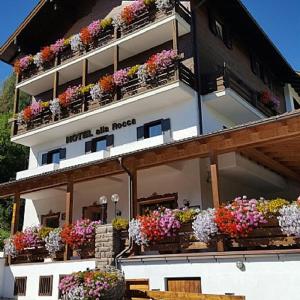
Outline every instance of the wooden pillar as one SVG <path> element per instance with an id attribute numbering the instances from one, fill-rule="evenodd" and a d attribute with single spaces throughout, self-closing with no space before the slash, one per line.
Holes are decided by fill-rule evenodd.
<path id="1" fill-rule="evenodd" d="M 57 98 L 58 94 L 59 78 L 59 73 L 57 70 L 54 74 L 53 85 L 53 99 Z"/>
<path id="2" fill-rule="evenodd" d="M 70 181 L 67 185 L 66 200 L 65 205 L 66 203 L 66 212 L 65 223 L 66 225 L 70 225 L 72 223 L 73 217 L 73 197 L 74 189 L 73 182 Z M 64 260 L 68 260 L 70 258 L 71 254 L 71 250 L 66 244 L 65 249 L 64 256 Z"/>
<path id="3" fill-rule="evenodd" d="M 17 135 L 18 128 L 17 121 L 14 119 L 16 118 L 18 113 L 19 113 L 19 106 L 20 90 L 17 88 L 15 88 L 14 100 L 13 109 L 13 114 L 14 112 L 13 118 L 14 120 L 12 124 L 11 130 L 11 134 L 13 137 L 16 133 Z M 17 74 L 16 77 L 16 86 L 19 82 L 19 74 Z"/>
<path id="4" fill-rule="evenodd" d="M 18 192 L 16 192 L 14 196 L 14 200 L 12 212 L 11 229 L 11 236 L 15 234 L 18 230 L 19 221 L 20 203 L 20 193 Z"/>
<path id="5" fill-rule="evenodd" d="M 217 155 L 213 155 L 215 154 L 211 155 L 210 169 L 211 173 L 212 195 L 213 199 L 213 205 L 215 209 L 218 209 L 220 207 L 221 203 L 220 199 L 219 180 L 218 160 Z M 224 250 L 224 243 L 222 240 L 217 242 L 217 251 L 219 252 L 223 252 Z"/>
<path id="6" fill-rule="evenodd" d="M 88 60 L 86 59 L 83 60 L 82 69 L 82 86 L 86 86 L 88 81 Z M 86 100 L 84 96 L 82 104 L 82 110 L 83 112 L 86 111 L 87 106 L 86 104 Z"/>
<path id="7" fill-rule="evenodd" d="M 172 32 L 173 48 L 174 50 L 178 51 L 178 35 L 179 37 L 178 28 L 178 22 L 175 18 L 172 22 Z"/>

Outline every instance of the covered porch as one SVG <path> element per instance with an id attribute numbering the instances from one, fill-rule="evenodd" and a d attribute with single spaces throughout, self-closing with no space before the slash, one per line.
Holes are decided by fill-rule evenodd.
<path id="1" fill-rule="evenodd" d="M 144 213 L 149 207 L 164 206 L 174 209 L 176 208 L 191 207 L 202 209 L 217 208 L 239 196 L 270 199 L 281 197 L 295 201 L 300 194 L 299 183 L 299 164 L 300 112 L 295 112 L 214 133 L 128 154 L 121 157 L 114 157 L 81 166 L 76 166 L 33 177 L 0 185 L 0 197 L 14 196 L 15 200 L 12 224 L 12 235 L 17 231 L 21 197 L 29 200 L 25 212 L 28 216 L 25 226 L 44 224 L 44 220 L 50 219 L 50 223 L 57 217 L 59 227 L 82 218 L 101 219 L 103 223 L 111 223 L 116 216 L 131 219 Z M 271 226 L 266 226 L 249 236 L 242 239 L 219 239 L 207 245 L 194 239 L 191 225 L 181 227 L 182 232 L 177 239 L 162 241 L 147 249 L 143 247 L 130 247 L 129 241 L 125 242 L 127 259 L 141 257 L 145 258 L 155 255 L 168 255 L 189 253 L 194 256 L 230 256 L 240 254 L 258 255 L 272 253 L 299 253 L 299 242 L 297 238 L 284 236 L 276 223 Z M 68 260 L 72 254 L 66 245 L 63 259 Z M 126 240 L 126 231 L 121 237 Z"/>

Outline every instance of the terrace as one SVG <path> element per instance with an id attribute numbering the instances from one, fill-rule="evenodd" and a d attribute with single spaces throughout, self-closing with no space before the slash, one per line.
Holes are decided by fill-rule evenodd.
<path id="1" fill-rule="evenodd" d="M 161 206 L 171 209 L 200 209 L 204 214 L 209 207 L 218 210 L 228 206 L 234 210 L 236 206 L 233 200 L 238 195 L 246 195 L 257 200 L 253 213 L 263 215 L 263 220 L 249 226 L 249 231 L 231 234 L 222 227 L 225 223 L 218 223 L 219 233 L 214 235 L 212 231 L 207 240 L 203 239 L 192 226 L 194 220 L 193 213 L 178 218 L 181 226 L 170 235 L 152 239 L 146 244 L 138 245 L 130 244 L 125 226 L 119 233 L 119 240 L 125 245 L 132 245 L 123 259 L 128 262 L 149 259 L 173 259 L 175 254 L 181 257 L 199 258 L 238 257 L 243 256 L 294 254 L 299 253 L 299 241 L 298 228 L 291 232 L 283 223 L 279 223 L 277 217 L 284 216 L 285 212 L 279 210 L 285 205 L 287 211 L 296 210 L 294 216 L 300 215 L 299 203 L 295 202 L 298 196 L 299 168 L 294 154 L 298 151 L 300 134 L 299 111 L 278 117 L 227 130 L 226 135 L 217 133 L 125 155 L 121 160 L 107 159 L 100 162 L 53 172 L 2 185 L 0 190 L 2 198 L 14 194 L 16 204 L 14 209 L 13 232 L 17 231 L 17 220 L 20 198 L 32 199 L 33 208 L 30 220 L 43 225 L 41 217 L 51 219 L 59 214 L 58 225 L 69 224 L 81 218 L 96 218 L 110 224 L 117 215 L 126 218 L 146 215 L 148 211 Z M 64 251 L 65 260 L 70 257 L 69 251 Z M 116 193 L 119 197 L 116 205 L 114 201 Z M 124 168 L 129 172 L 130 177 L 124 172 Z M 259 198 L 263 197 L 270 201 L 264 201 Z M 287 198 L 288 201 L 277 199 Z M 286 141 L 290 147 L 286 148 Z"/>

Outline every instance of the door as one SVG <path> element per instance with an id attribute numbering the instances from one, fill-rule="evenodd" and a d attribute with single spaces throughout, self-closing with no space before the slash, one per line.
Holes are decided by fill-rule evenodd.
<path id="1" fill-rule="evenodd" d="M 197 277 L 199 278 L 167 278 L 166 283 L 166 289 L 167 291 L 176 292 L 195 293 L 201 293 L 201 278 Z"/>

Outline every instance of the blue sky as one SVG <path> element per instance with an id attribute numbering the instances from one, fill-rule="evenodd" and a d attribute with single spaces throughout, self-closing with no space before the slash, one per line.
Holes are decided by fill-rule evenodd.
<path id="1" fill-rule="evenodd" d="M 296 70 L 300 70 L 300 0 L 288 0 L 284 1 L 280 0 L 242 0 L 248 9 L 278 48 Z M 2 45 L 10 35 L 24 19 L 39 0 L 0 0 L 0 44 Z M 0 83 L 13 71 L 10 67 L 0 61 Z"/>

